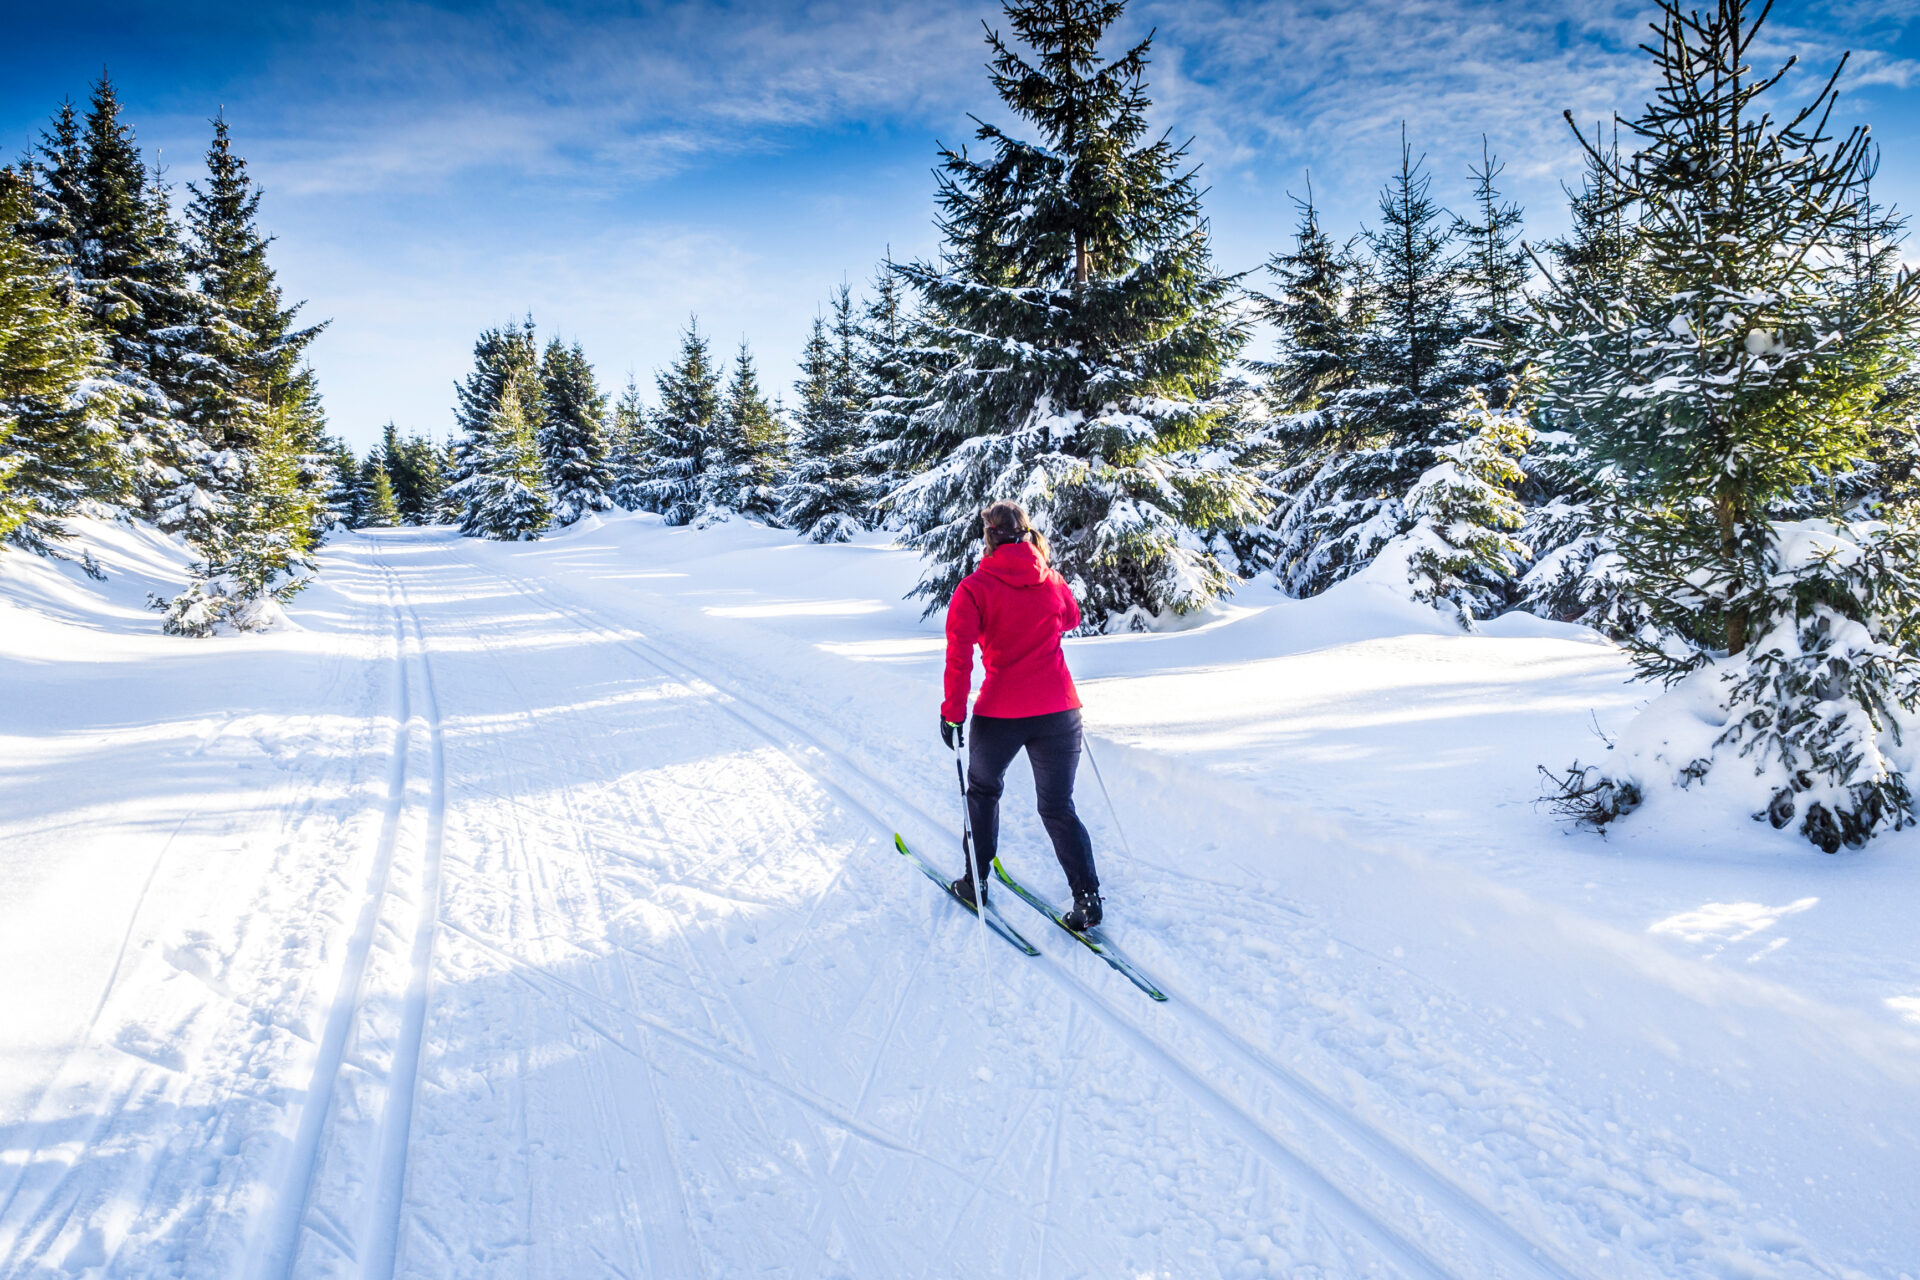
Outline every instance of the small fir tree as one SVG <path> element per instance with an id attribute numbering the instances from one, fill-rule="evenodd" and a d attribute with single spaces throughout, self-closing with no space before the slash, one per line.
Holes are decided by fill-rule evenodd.
<path id="1" fill-rule="evenodd" d="M 858 333 L 860 360 L 857 377 L 862 408 L 858 464 L 868 486 L 868 507 L 862 514 L 863 523 L 874 525 L 882 520 L 881 502 L 906 476 L 910 462 L 903 455 L 913 432 L 916 393 L 925 383 L 920 328 L 912 309 L 910 292 L 890 255 L 876 273 Z"/>
<path id="2" fill-rule="evenodd" d="M 325 466 L 325 490 L 322 500 L 325 523 L 356 529 L 365 524 L 368 496 L 361 478 L 361 467 L 351 448 L 344 440 L 330 439 L 325 442 L 322 455 Z"/>
<path id="3" fill-rule="evenodd" d="M 456 436 L 446 465 L 446 485 L 441 494 L 442 519 L 465 526 L 469 490 L 463 486 L 477 475 L 483 458 L 488 456 L 487 436 L 507 384 L 538 378 L 539 354 L 533 322 L 529 315 L 522 324 L 484 330 L 474 344 L 474 368 L 455 388 Z"/>
<path id="4" fill-rule="evenodd" d="M 775 485 L 778 461 L 783 451 L 784 430 L 759 387 L 752 356 L 743 337 L 719 414 L 718 428 L 703 479 L 703 505 L 712 512 L 736 512 L 765 522 L 775 519 L 778 506 Z"/>
<path id="5" fill-rule="evenodd" d="M 552 509 L 535 435 L 540 392 L 537 377 L 524 374 L 510 378 L 499 390 L 471 476 L 449 490 L 462 504 L 462 532 L 501 541 L 534 540 L 552 524 Z"/>
<path id="6" fill-rule="evenodd" d="M 609 465 L 613 476 L 612 499 L 624 511 L 648 510 L 644 451 L 647 445 L 649 416 L 636 380 L 630 376 L 626 387 L 614 405 L 610 428 Z"/>
<path id="7" fill-rule="evenodd" d="M 365 527 L 393 527 L 401 524 L 401 516 L 394 494 L 394 488 L 388 471 L 383 465 L 374 465 L 371 469 L 371 481 L 368 487 L 368 499 L 366 516 L 364 522 Z"/>
<path id="8" fill-rule="evenodd" d="M 699 331 L 694 317 L 684 332 L 677 362 L 657 377 L 659 405 L 650 418 L 638 465 L 644 477 L 637 485 L 646 509 L 659 512 L 670 526 L 688 524 L 702 513 L 704 475 L 711 458 L 721 410 L 720 377 L 712 362 L 708 340 Z"/>
<path id="9" fill-rule="evenodd" d="M 816 316 L 802 362 L 802 378 L 795 386 L 800 399 L 791 465 L 781 491 L 781 520 L 815 542 L 842 542 L 863 530 L 875 496 L 867 469 L 864 397 L 850 289 L 843 285 L 835 296 L 833 326 Z"/>
<path id="10" fill-rule="evenodd" d="M 541 368 L 543 421 L 537 435 L 556 525 L 570 525 L 588 514 L 612 509 L 613 475 L 608 460 L 605 419 L 607 406 L 582 347 L 577 342 L 569 349 L 554 338 L 546 348 Z"/>
<path id="11" fill-rule="evenodd" d="M 290 405 L 270 409 L 258 427 L 254 446 L 244 452 L 231 449 L 210 452 L 206 465 L 224 472 L 239 471 L 238 479 L 216 474 L 217 491 L 223 494 L 211 534 L 194 543 L 203 554 L 186 589 L 168 601 L 152 601 L 166 610 L 164 630 L 176 635 L 205 637 L 224 625 L 240 631 L 263 630 L 284 619 L 283 605 L 308 584 L 314 569 L 310 556 L 320 496 L 303 468 L 298 440 L 304 429 Z"/>
<path id="12" fill-rule="evenodd" d="M 1493 616 L 1507 607 L 1513 581 L 1532 556 L 1528 547 L 1513 535 L 1526 524 L 1525 510 L 1516 491 L 1526 478 L 1520 464 L 1533 436 L 1524 412 L 1514 407 L 1490 408 L 1477 394 L 1458 430 L 1460 441 L 1439 450 L 1441 460 L 1420 479 L 1408 494 L 1406 508 L 1412 527 L 1396 541 L 1394 553 L 1403 556 L 1414 599 L 1449 611 L 1465 630 L 1474 630 L 1474 620 Z"/>

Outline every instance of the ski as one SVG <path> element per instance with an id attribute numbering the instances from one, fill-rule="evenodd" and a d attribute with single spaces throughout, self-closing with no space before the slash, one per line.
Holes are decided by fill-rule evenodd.
<path id="1" fill-rule="evenodd" d="M 1014 879 L 996 856 L 993 862 L 994 875 L 1019 897 L 1089 949 L 1155 1001 L 1164 1003 L 1169 998 L 1105 937 L 1098 926 L 1084 932 L 1074 930 L 1065 923 L 1062 913 Z"/>
<path id="2" fill-rule="evenodd" d="M 948 880 L 910 848 L 899 833 L 895 833 L 895 843 L 898 851 L 931 880 L 935 882 L 950 899 L 971 913 L 977 913 L 975 907 L 954 893 Z M 1029 956 L 1038 956 L 1041 952 L 1001 918 L 996 908 L 988 900 L 984 918 L 988 928 L 1008 943 Z"/>

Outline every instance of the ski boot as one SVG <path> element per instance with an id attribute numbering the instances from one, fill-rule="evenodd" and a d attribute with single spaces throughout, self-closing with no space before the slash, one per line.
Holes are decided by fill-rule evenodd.
<path id="1" fill-rule="evenodd" d="M 969 876 L 963 876 L 951 882 L 949 886 L 950 892 L 964 903 L 977 909 L 978 905 L 975 895 L 975 880 Z M 983 891 L 981 898 L 985 896 Z"/>
<path id="2" fill-rule="evenodd" d="M 1061 916 L 1066 927 L 1076 932 L 1083 932 L 1100 924 L 1103 918 L 1102 904 L 1097 889 L 1074 892 L 1074 905 Z"/>

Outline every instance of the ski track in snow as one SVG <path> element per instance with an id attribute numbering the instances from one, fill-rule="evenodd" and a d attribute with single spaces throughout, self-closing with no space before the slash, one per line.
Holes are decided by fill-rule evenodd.
<path id="1" fill-rule="evenodd" d="M 1043 952 L 1030 960 L 994 943 L 892 852 L 894 829 L 929 856 L 958 863 L 939 778 L 903 783 L 878 727 L 847 722 L 861 704 L 804 684 L 819 666 L 752 666 L 642 589 L 587 600 L 567 575 L 438 533 L 398 530 L 329 547 L 326 584 L 342 603 L 322 660 L 284 703 L 220 716 L 181 757 L 200 758 L 243 725 L 281 772 L 268 788 L 203 789 L 159 832 L 97 1006 L 0 1141 L 0 1277 L 731 1277 L 1078 1276 L 1535 1277 L 1580 1280 L 1663 1274 L 1905 1275 L 1855 1267 L 1697 1166 L 1686 1144 L 1599 1101 L 1556 1092 L 1551 1050 L 1495 1026 L 1466 1042 L 1487 1009 L 1369 937 L 1322 924 L 1323 904 L 1247 892 L 1234 878 L 1139 856 L 1129 864 L 1158 898 L 1120 896 L 1122 942 L 1172 999 L 1158 1006 L 1032 912 L 1010 918 Z M 174 869 L 186 850 L 232 849 L 205 902 L 184 909 Z M 1165 781 L 1151 760 L 1101 748 L 1117 789 Z M 1361 863 L 1387 856 L 1330 828 L 1304 830 Z M 1229 948 L 1259 948 L 1271 980 L 1215 963 Z"/>
<path id="2" fill-rule="evenodd" d="M 1500 1260 L 1501 1273 L 1566 1278 L 1582 1274 L 1500 1219 L 1467 1192 L 1402 1149 L 1391 1138 L 1330 1101 L 1299 1078 L 1245 1043 L 1182 993 L 1167 1009 L 1255 1072 L 1331 1138 L 1361 1149 L 1412 1196 L 1430 1198 L 1479 1235 L 1479 1243 Z M 1312 1192 L 1342 1225 L 1384 1252 L 1408 1274 L 1441 1277 L 1450 1274 L 1445 1265 L 1408 1240 L 1384 1217 L 1357 1203 L 1324 1172 L 1237 1101 L 1047 956 L 1042 956 L 1041 971 L 1151 1064 L 1235 1130 L 1256 1150 Z M 851 775 L 868 792 L 883 797 L 894 811 L 912 811 L 925 830 L 939 831 L 944 824 L 913 800 L 885 786 L 850 757 L 735 687 L 725 691 L 738 719 L 787 754 L 847 804 L 863 813 L 879 833 L 889 830 L 887 818 L 851 794 L 842 778 Z M 543 598 L 583 627 L 607 635 L 669 677 L 690 677 L 718 693 L 721 688 L 712 677 L 577 605 L 557 603 L 554 589 L 501 574 L 531 598 Z M 793 750 L 795 738 L 832 765 L 839 778 Z"/>

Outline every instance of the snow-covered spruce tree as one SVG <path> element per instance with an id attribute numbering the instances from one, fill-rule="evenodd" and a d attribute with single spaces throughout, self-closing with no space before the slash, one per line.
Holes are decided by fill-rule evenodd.
<path id="1" fill-rule="evenodd" d="M 1230 586 L 1232 576 L 1202 544 L 1196 529 L 1232 526 L 1261 514 L 1251 485 L 1222 450 L 1201 453 L 1223 408 L 1202 394 L 1245 340 L 1233 302 L 1234 281 L 1214 273 L 1194 172 L 1166 136 L 1147 141 L 1145 75 L 1150 38 L 1114 58 L 1102 58 L 1099 43 L 1125 6 L 1120 0 L 1024 0 L 1004 6 L 1012 30 L 1034 54 L 1031 61 L 990 30 L 992 84 L 1009 107 L 1038 131 L 1037 141 L 1020 140 L 987 123 L 976 130 L 985 156 L 945 149 L 938 196 L 946 256 L 903 270 L 932 307 L 932 342 L 950 355 L 916 412 L 926 430 L 964 436 L 963 442 L 888 498 L 931 565 L 914 591 L 937 610 L 978 559 L 980 510 L 999 497 L 1022 501 L 1053 543 L 1056 565 L 1074 586 L 1090 628 L 1144 626 L 1165 615 L 1197 610 Z"/>
<path id="2" fill-rule="evenodd" d="M 669 525 L 687 525 L 703 512 L 703 477 L 710 459 L 721 412 L 720 375 L 713 365 L 708 340 L 698 331 L 697 318 L 692 318 L 682 336 L 681 350 L 675 364 L 656 376 L 659 405 L 649 418 L 637 464 L 642 475 L 636 486 L 645 509 L 659 512 Z"/>
<path id="3" fill-rule="evenodd" d="M 260 198 L 240 157 L 233 153 L 225 118 L 215 118 L 205 184 L 189 183 L 185 261 L 197 285 L 200 324 L 174 406 L 196 445 L 186 464 L 191 518 L 183 526 L 202 557 L 195 575 L 214 580 L 191 591 L 187 600 L 169 611 L 168 630 L 204 635 L 207 627 L 178 620 L 207 612 L 242 629 L 272 623 L 310 575 L 308 555 L 324 528 L 325 468 L 313 459 L 324 440 L 324 422 L 312 371 L 304 365 L 304 352 L 325 326 L 293 327 L 301 304 L 286 305 L 266 253 L 270 240 L 256 227 Z"/>
<path id="4" fill-rule="evenodd" d="M 367 494 L 367 498 L 363 527 L 393 527 L 402 523 L 391 476 L 385 465 L 376 457 L 368 460 L 363 469 L 363 481 Z"/>
<path id="5" fill-rule="evenodd" d="M 1525 509 L 1516 491 L 1526 478 L 1520 463 L 1534 434 L 1523 409 L 1509 405 L 1492 409 L 1476 391 L 1459 427 L 1461 439 L 1438 449 L 1440 461 L 1423 475 L 1407 495 L 1405 507 L 1412 526 L 1380 554 L 1383 562 L 1391 557 L 1404 564 L 1413 599 L 1449 611 L 1465 630 L 1473 630 L 1475 621 L 1505 610 L 1513 580 L 1530 559 L 1530 550 L 1513 535 L 1526 524 Z"/>
<path id="6" fill-rule="evenodd" d="M 781 521 L 817 542 L 842 542 L 864 529 L 875 498 L 866 450 L 864 393 L 850 291 L 844 284 L 834 297 L 834 320 L 830 330 L 824 317 L 816 317 L 801 363 L 802 377 L 795 387 L 800 399 L 790 468 L 781 487 Z"/>
<path id="7" fill-rule="evenodd" d="M 477 447 L 471 474 L 448 492 L 462 504 L 460 525 L 464 534 L 505 541 L 534 540 L 552 524 L 552 504 L 546 489 L 544 471 L 535 436 L 540 400 L 540 385 L 536 372 L 523 371 L 509 378 L 499 387 L 492 410 Z"/>
<path id="8" fill-rule="evenodd" d="M 1628 728 L 1609 778 L 1645 791 L 1671 784 L 1724 788 L 1778 828 L 1790 824 L 1827 852 L 1913 822 L 1909 770 L 1920 681 L 1914 568 L 1920 544 L 1913 527 L 1844 511 L 1782 521 L 1771 510 L 1816 476 L 1846 471 L 1867 453 L 1871 414 L 1889 380 L 1912 363 L 1920 340 L 1920 279 L 1905 271 L 1883 290 L 1856 289 L 1845 249 L 1848 226 L 1858 217 L 1871 153 L 1863 127 L 1836 138 L 1828 131 L 1838 67 L 1806 107 L 1778 120 L 1761 103 L 1787 70 L 1759 76 L 1745 65 L 1762 21 L 1740 0 L 1698 14 L 1664 0 L 1653 54 L 1661 81 L 1655 100 L 1628 127 L 1640 145 L 1610 176 L 1636 205 L 1634 270 L 1620 305 L 1597 318 L 1550 285 L 1542 307 L 1549 330 L 1546 394 L 1589 432 L 1595 454 L 1617 470 L 1622 500 L 1616 542 L 1650 629 L 1627 642 L 1643 673 L 1679 685 Z M 1695 742 L 1675 741 L 1670 701 L 1687 709 L 1686 722 L 1709 725 Z"/>
<path id="9" fill-rule="evenodd" d="M 326 487 L 323 502 L 324 519 L 329 526 L 337 524 L 355 530 L 365 523 L 368 497 L 361 479 L 361 467 L 350 446 L 343 440 L 329 438 L 322 453 L 326 469 Z"/>
<path id="10" fill-rule="evenodd" d="M 445 483 L 445 448 L 423 435 L 412 435 L 402 442 L 398 451 L 389 463 L 389 469 L 394 478 L 397 504 L 404 522 L 410 525 L 433 524 L 439 505 L 439 494 Z"/>
<path id="11" fill-rule="evenodd" d="M 282 408 L 302 447 L 318 447 L 321 421 L 312 374 L 303 367 L 304 353 L 325 328 L 325 323 L 295 328 L 301 304 L 287 305 L 266 254 L 271 240 L 256 225 L 262 194 L 252 184 L 243 159 L 234 153 L 225 117 L 215 118 L 213 139 L 206 156 L 208 176 L 204 184 L 189 183 L 187 261 L 206 312 L 205 327 L 181 415 L 209 443 L 224 446 L 250 446 L 268 409 Z"/>
<path id="12" fill-rule="evenodd" d="M 1810 488 L 1813 501 L 1794 504 L 1780 514 L 1809 514 L 1824 507 L 1872 505 L 1888 516 L 1920 518 L 1920 365 L 1898 371 L 1880 390 L 1870 415 L 1869 442 L 1866 461 L 1852 470 L 1820 478 Z M 1863 308 L 1872 309 L 1875 296 L 1898 283 L 1907 218 L 1873 200 L 1870 181 L 1865 187 L 1847 235 L 1848 276 Z M 1869 174 L 1878 170 L 1879 153 L 1876 146 L 1866 164 Z"/>
<path id="13" fill-rule="evenodd" d="M 1470 371 L 1459 357 L 1466 329 L 1460 314 L 1451 227 L 1433 196 L 1423 159 L 1415 160 L 1403 131 L 1401 166 L 1379 196 L 1380 226 L 1364 233 L 1370 253 L 1368 276 L 1372 322 L 1360 336 L 1356 382 L 1321 408 L 1335 447 L 1297 487 L 1276 523 L 1276 575 L 1282 588 L 1297 596 L 1315 595 L 1366 566 L 1392 538 L 1409 528 L 1404 499 L 1418 479 L 1439 461 L 1438 449 L 1457 440 L 1458 411 Z"/>
<path id="14" fill-rule="evenodd" d="M 122 385 L 122 437 L 134 460 L 134 492 L 144 510 L 162 526 L 195 534 L 207 509 L 219 500 L 197 490 L 230 472 L 209 460 L 207 449 L 182 420 L 182 404 L 200 367 L 196 358 L 206 338 L 205 309 L 189 282 L 187 263 L 165 189 L 145 165 L 111 83 L 103 76 L 94 86 L 83 130 L 72 142 L 73 154 L 47 156 L 50 166 L 76 173 L 77 207 L 60 212 L 75 225 L 75 293 L 105 340 L 107 376 Z"/>
<path id="15" fill-rule="evenodd" d="M 202 637 L 224 624 L 241 631 L 264 629 L 284 619 L 282 605 L 305 587 L 311 577 L 314 530 L 325 523 L 317 511 L 322 497 L 305 465 L 300 440 L 306 429 L 292 404 L 270 407 L 256 428 L 252 447 L 210 451 L 210 464 L 230 474 L 215 474 L 216 485 L 202 490 L 221 495 L 206 536 L 194 544 L 203 554 L 186 589 L 168 601 L 150 601 L 167 612 L 163 628 L 171 634 Z"/>
<path id="16" fill-rule="evenodd" d="M 1353 242 L 1339 246 L 1322 227 L 1309 185 L 1306 198 L 1293 198 L 1299 214 L 1292 252 L 1272 254 L 1267 263 L 1272 292 L 1251 294 L 1255 312 L 1279 332 L 1276 360 L 1247 362 L 1265 381 L 1264 393 L 1252 407 L 1238 464 L 1255 478 L 1272 512 L 1270 519 L 1228 535 L 1236 555 L 1249 571 L 1272 567 L 1278 550 L 1276 525 L 1289 508 L 1293 492 L 1316 472 L 1334 450 L 1347 445 L 1343 397 L 1358 384 L 1361 341 L 1371 322 L 1372 295 Z"/>
<path id="17" fill-rule="evenodd" d="M 125 455 L 117 446 L 117 389 L 101 377 L 101 345 L 64 285 L 60 264 L 21 229 L 31 217 L 31 189 L 25 176 L 0 168 L 0 433 L 8 437 L 0 447 L 5 454 L 4 541 L 46 555 L 62 555 L 56 548 L 71 535 L 62 521 L 88 499 L 115 500 L 126 491 Z"/>
<path id="18" fill-rule="evenodd" d="M 743 337 L 722 402 L 702 484 L 703 506 L 709 513 L 737 513 L 762 521 L 775 521 L 779 505 L 776 482 L 785 448 L 784 428 L 759 387 L 751 353 Z"/>
<path id="19" fill-rule="evenodd" d="M 1533 551 L 1534 561 L 1518 582 L 1518 606 L 1540 616 L 1587 625 L 1619 640 L 1638 632 L 1646 619 L 1626 587 L 1625 568 L 1616 546 L 1618 470 L 1592 452 L 1591 439 L 1572 406 L 1555 396 L 1536 406 L 1534 442 L 1525 460 L 1528 520 L 1519 537 Z M 1570 234 L 1544 244 L 1544 255 L 1532 253 L 1541 276 L 1553 282 L 1558 315 L 1587 315 L 1592 323 L 1623 306 L 1636 250 L 1631 228 L 1635 218 L 1630 197 L 1613 180 L 1620 152 L 1616 136 L 1598 157 L 1588 156 L 1580 189 L 1567 188 L 1571 226 Z M 1545 331 L 1535 329 L 1534 348 L 1553 342 Z"/>
<path id="20" fill-rule="evenodd" d="M 1523 212 L 1518 204 L 1504 200 L 1497 183 L 1505 167 L 1491 151 L 1483 134 L 1483 157 L 1478 167 L 1469 167 L 1473 195 L 1470 215 L 1455 217 L 1451 231 L 1459 249 L 1456 259 L 1457 280 L 1466 311 L 1464 319 L 1465 358 L 1471 367 L 1465 376 L 1490 403 L 1512 400 L 1514 379 L 1519 375 L 1528 347 L 1531 306 L 1525 292 L 1530 278 L 1530 261 L 1522 239 Z"/>
<path id="21" fill-rule="evenodd" d="M 463 382 L 456 383 L 456 436 L 448 457 L 445 486 L 440 495 L 441 519 L 466 527 L 469 490 L 466 483 L 477 476 L 482 458 L 487 455 L 487 437 L 506 385 L 519 379 L 525 386 L 537 384 L 539 355 L 533 323 L 529 315 L 521 324 L 484 330 L 474 344 L 474 367 Z"/>
<path id="22" fill-rule="evenodd" d="M 553 338 L 545 350 L 541 369 L 543 419 L 537 435 L 556 526 L 566 526 L 594 512 L 611 510 L 613 477 L 607 458 L 606 426 L 607 398 L 599 391 L 592 369 L 579 342 L 568 348 Z"/>
<path id="23" fill-rule="evenodd" d="M 1520 392 L 1525 361 L 1527 257 L 1519 241 L 1521 213 L 1517 205 L 1502 202 L 1496 182 L 1502 168 L 1483 140 L 1483 162 L 1473 170 L 1473 216 L 1453 218 L 1452 235 L 1460 247 L 1454 261 L 1455 283 L 1462 308 L 1457 379 L 1466 386 L 1466 401 L 1432 437 L 1437 459 L 1406 492 L 1403 509 L 1406 526 L 1376 558 L 1403 567 L 1414 599 L 1449 611 L 1464 628 L 1505 610 L 1513 600 L 1515 580 L 1531 558 L 1529 546 L 1514 536 L 1527 522 L 1519 491 L 1528 479 L 1521 462 L 1535 436 Z"/>
<path id="24" fill-rule="evenodd" d="M 631 375 L 626 387 L 614 405 L 609 431 L 609 465 L 613 478 L 610 495 L 617 506 L 626 511 L 647 510 L 644 482 L 646 477 L 644 454 L 648 431 L 649 414 L 645 406 L 636 380 Z"/>
<path id="25" fill-rule="evenodd" d="M 878 503 L 910 473 L 910 464 L 899 455 L 911 431 L 917 391 L 925 385 L 918 325 L 909 291 L 890 255 L 876 272 L 858 333 L 858 394 L 862 408 L 858 462 L 867 486 L 868 507 L 862 514 L 863 524 L 878 525 L 883 517 Z"/>
<path id="26" fill-rule="evenodd" d="M 391 421 L 383 427 L 381 443 L 378 447 L 378 462 L 388 475 L 399 523 L 413 525 L 431 523 L 437 516 L 439 491 L 444 483 L 444 451 L 429 440 L 419 434 L 402 439 L 395 424 Z"/>

